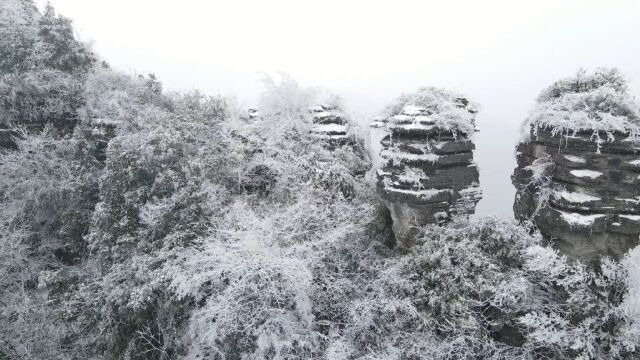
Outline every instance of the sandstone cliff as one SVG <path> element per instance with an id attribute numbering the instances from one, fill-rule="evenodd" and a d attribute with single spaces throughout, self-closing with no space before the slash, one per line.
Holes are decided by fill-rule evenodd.
<path id="1" fill-rule="evenodd" d="M 626 87 L 618 73 L 602 69 L 593 74 L 579 73 L 576 77 L 559 81 L 543 92 L 526 125 L 530 133 L 517 147 L 517 164 L 512 180 L 517 189 L 514 207 L 515 217 L 522 221 L 531 220 L 546 238 L 553 241 L 558 249 L 569 257 L 595 263 L 602 255 L 619 257 L 638 244 L 640 233 L 640 146 L 637 129 L 637 108 L 626 93 Z"/>
<path id="2" fill-rule="evenodd" d="M 457 215 L 465 216 L 474 213 L 476 204 L 481 198 L 478 169 L 473 160 L 474 145 L 471 139 L 474 131 L 474 117 L 477 107 L 461 97 L 443 90 L 425 87 L 416 93 L 400 98 L 397 103 L 387 109 L 387 114 L 371 126 L 385 128 L 388 133 L 381 141 L 382 148 L 380 155 L 383 160 L 382 166 L 377 172 L 378 191 L 384 204 L 390 211 L 393 222 L 393 229 L 400 246 L 410 246 L 419 227 L 426 224 L 444 222 Z"/>
<path id="3" fill-rule="evenodd" d="M 333 144 L 338 145 L 344 144 L 347 140 L 348 123 L 345 116 L 338 105 L 322 104 L 318 104 L 310 108 L 313 120 L 311 131 L 313 137 L 318 139 L 325 140 Z"/>

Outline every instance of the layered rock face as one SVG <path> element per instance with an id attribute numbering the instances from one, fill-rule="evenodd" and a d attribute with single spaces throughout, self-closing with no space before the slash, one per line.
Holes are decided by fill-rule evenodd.
<path id="1" fill-rule="evenodd" d="M 327 141 L 338 146 L 346 143 L 348 138 L 347 134 L 348 128 L 348 123 L 345 116 L 338 106 L 334 106 L 323 104 L 318 104 L 310 108 L 313 120 L 313 124 L 311 130 L 312 136 L 315 138 Z"/>
<path id="2" fill-rule="evenodd" d="M 411 246 L 417 232 L 416 228 L 430 223 L 441 223 L 457 215 L 469 215 L 474 213 L 476 205 L 483 195 L 479 186 L 479 171 L 473 160 L 473 151 L 475 147 L 471 139 L 471 134 L 462 132 L 457 129 L 443 126 L 435 120 L 439 109 L 433 107 L 407 104 L 396 113 L 382 120 L 373 123 L 371 127 L 383 127 L 390 133 L 381 140 L 383 165 L 377 172 L 377 183 L 378 191 L 385 206 L 390 210 L 396 239 L 401 246 Z M 468 115 L 476 112 L 472 109 L 467 107 L 468 103 L 465 99 L 459 98 L 455 102 L 456 107 L 465 111 Z"/>
<path id="3" fill-rule="evenodd" d="M 593 131 L 571 134 L 554 134 L 550 129 L 534 128 L 530 140 L 519 144 L 517 148 L 517 167 L 511 179 L 517 190 L 514 209 L 515 217 L 520 220 L 532 219 L 545 237 L 553 240 L 560 251 L 570 257 L 592 262 L 604 255 L 619 257 L 638 244 L 640 233 L 640 145 L 629 134 L 613 133 L 614 140 L 599 144 L 593 140 Z"/>
<path id="4" fill-rule="evenodd" d="M 640 106 L 629 92 L 625 77 L 616 69 L 599 68 L 591 72 L 580 70 L 574 75 L 557 81 L 542 91 L 525 122 L 528 133 L 517 147 L 517 166 L 511 180 L 517 189 L 514 210 L 516 218 L 523 221 L 531 220 L 548 240 L 569 258 L 582 260 L 591 264 L 597 264 L 602 256 L 620 257 L 639 243 L 640 229 Z"/>

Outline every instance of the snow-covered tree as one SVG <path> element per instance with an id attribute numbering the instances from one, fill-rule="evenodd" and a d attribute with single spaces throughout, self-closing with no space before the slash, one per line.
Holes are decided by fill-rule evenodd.
<path id="1" fill-rule="evenodd" d="M 34 135 L 23 134 L 23 139 L 18 141 L 18 149 L 0 153 L 0 216 L 0 286 L 3 290 L 0 295 L 0 352 L 11 358 L 57 358 L 65 342 L 77 335 L 65 322 L 59 306 L 75 287 L 83 276 L 77 269 L 86 255 L 86 244 L 83 238 L 88 231 L 97 197 L 97 163 L 82 140 L 68 139 L 54 140 L 49 126 L 42 134 Z M 69 349 L 70 354 L 81 352 L 81 348 Z"/>
<path id="2" fill-rule="evenodd" d="M 640 106 L 629 92 L 626 79 L 617 69 L 599 68 L 592 72 L 588 72 L 583 69 L 579 70 L 575 76 L 560 80 L 556 82 L 541 92 L 534 107 L 524 125 L 524 130 L 527 137 L 532 127 L 534 131 L 540 128 L 550 129 L 553 134 L 585 132 L 590 133 L 595 141 L 606 141 L 622 135 L 636 137 L 640 134 Z"/>
<path id="3" fill-rule="evenodd" d="M 11 0 L 0 5 L 0 10 L 6 17 L 0 25 L 0 87 L 0 124 L 63 122 L 76 120 L 76 111 L 83 103 L 82 89 L 84 85 L 84 75 L 97 63 L 97 58 L 87 45 L 76 39 L 73 28 L 69 19 L 57 15 L 48 3 L 43 14 L 39 14 L 31 1 Z"/>

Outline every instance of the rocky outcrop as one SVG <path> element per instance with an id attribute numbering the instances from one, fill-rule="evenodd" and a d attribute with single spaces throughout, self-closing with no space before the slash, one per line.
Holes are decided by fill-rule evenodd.
<path id="1" fill-rule="evenodd" d="M 329 142 L 330 143 L 338 146 L 346 143 L 348 138 L 347 134 L 348 128 L 348 123 L 344 114 L 337 105 L 333 106 L 324 104 L 318 104 L 310 108 L 313 124 L 311 130 L 312 137 Z"/>
<path id="2" fill-rule="evenodd" d="M 640 107 L 628 90 L 628 86 L 624 76 L 616 69 L 599 68 L 592 72 L 580 70 L 574 75 L 555 82 L 541 92 L 524 124 L 528 132 L 517 148 L 517 166 L 511 179 L 517 190 L 514 208 L 516 219 L 533 222 L 545 238 L 570 258 L 577 259 L 596 265 L 602 256 L 620 257 L 638 244 L 640 230 Z"/>
<path id="3" fill-rule="evenodd" d="M 411 246 L 417 232 L 417 227 L 432 223 L 441 223 L 457 215 L 467 216 L 474 213 L 476 205 L 483 195 L 479 187 L 479 171 L 473 160 L 473 151 L 475 147 L 471 139 L 473 131 L 465 133 L 458 128 L 449 126 L 437 121 L 439 108 L 408 103 L 390 116 L 373 123 L 372 127 L 386 128 L 389 134 L 381 140 L 383 165 L 377 171 L 377 187 L 383 203 L 390 211 L 393 222 L 393 231 L 400 246 Z M 468 115 L 473 115 L 475 111 L 464 98 L 458 98 L 454 102 L 456 108 L 461 109 Z M 466 118 L 472 122 L 473 116 Z"/>
<path id="4" fill-rule="evenodd" d="M 550 129 L 533 128 L 530 140 L 517 145 L 517 166 L 511 179 L 517 190 L 514 208 L 515 217 L 522 221 L 531 219 L 546 238 L 553 239 L 558 249 L 567 256 L 591 262 L 596 261 L 603 255 L 619 257 L 638 244 L 640 233 L 640 145 L 625 133 L 612 133 L 614 139 L 599 144 L 593 140 L 593 132 L 563 133 L 554 134 Z"/>

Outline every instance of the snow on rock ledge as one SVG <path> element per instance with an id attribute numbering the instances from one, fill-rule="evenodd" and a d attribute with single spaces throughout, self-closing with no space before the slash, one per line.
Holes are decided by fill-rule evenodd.
<path id="1" fill-rule="evenodd" d="M 473 160 L 474 143 L 470 140 L 475 128 L 474 119 L 477 107 L 461 96 L 444 90 L 433 88 L 423 88 L 416 93 L 400 97 L 396 103 L 386 109 L 383 115 L 372 122 L 371 127 L 376 131 L 383 129 L 386 133 L 379 142 L 382 148 L 379 152 L 382 162 L 377 173 L 377 183 L 378 191 L 384 204 L 390 211 L 393 222 L 393 229 L 399 245 L 405 247 L 412 246 L 418 227 L 431 223 L 441 223 L 456 215 L 467 216 L 474 213 L 476 205 L 483 195 L 479 187 L 479 172 Z"/>

